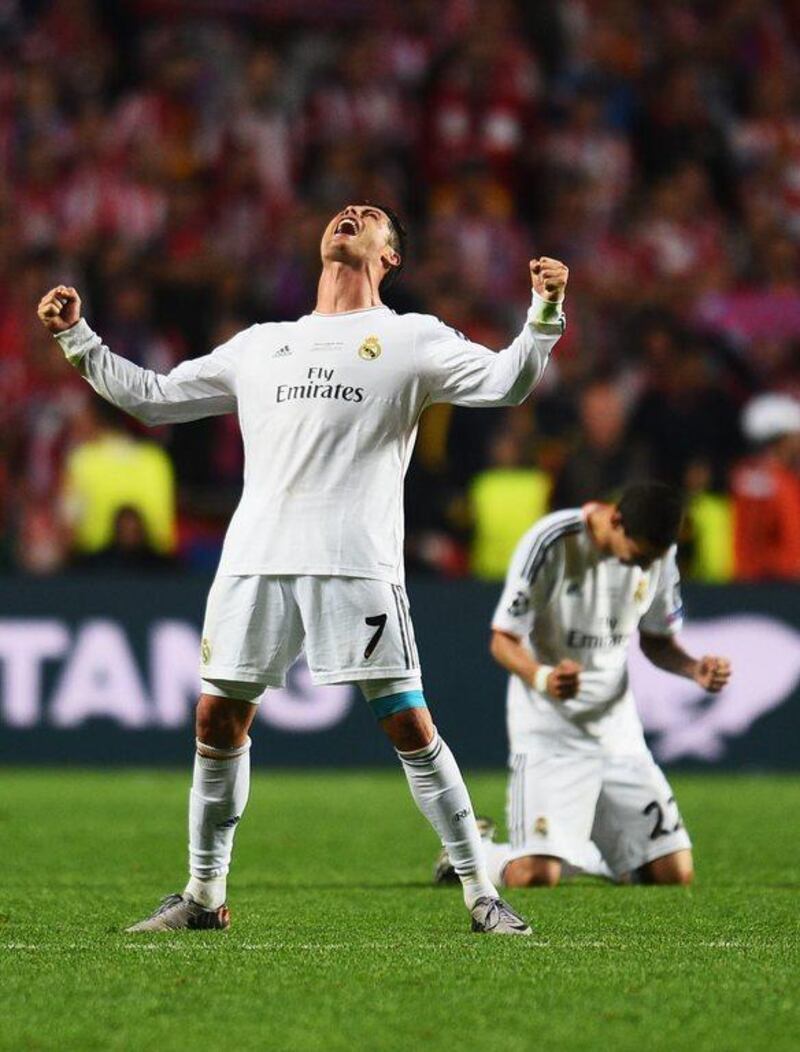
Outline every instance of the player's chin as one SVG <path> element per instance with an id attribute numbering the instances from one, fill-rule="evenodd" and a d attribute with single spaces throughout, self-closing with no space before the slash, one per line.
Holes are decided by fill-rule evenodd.
<path id="1" fill-rule="evenodd" d="M 323 260 L 331 262 L 348 262 L 360 257 L 361 253 L 358 249 L 355 238 L 339 235 L 335 235 L 324 247 L 323 252 Z"/>

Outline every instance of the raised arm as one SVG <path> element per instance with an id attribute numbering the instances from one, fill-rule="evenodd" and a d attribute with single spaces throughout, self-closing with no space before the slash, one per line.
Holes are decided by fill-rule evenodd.
<path id="1" fill-rule="evenodd" d="M 110 351 L 81 316 L 81 301 L 74 287 L 57 286 L 43 297 L 38 308 L 38 316 L 47 329 L 54 335 L 67 359 L 81 374 L 101 397 L 148 425 L 187 421 L 234 412 L 236 403 L 234 358 L 240 334 L 209 355 L 183 362 L 166 375 L 142 368 Z"/>
<path id="2" fill-rule="evenodd" d="M 568 276 L 567 266 L 558 261 L 545 257 L 530 261 L 532 301 L 523 329 L 510 346 L 498 352 L 467 340 L 456 331 L 434 318 L 424 318 L 417 331 L 416 348 L 419 370 L 430 401 L 477 407 L 516 405 L 525 400 L 541 378 L 555 344 L 564 330 L 565 323 L 562 307 Z"/>

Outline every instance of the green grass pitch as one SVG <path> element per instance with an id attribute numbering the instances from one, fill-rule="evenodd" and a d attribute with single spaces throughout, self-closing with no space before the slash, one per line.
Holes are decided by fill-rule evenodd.
<path id="1" fill-rule="evenodd" d="M 434 889 L 428 884 L 436 840 L 409 800 L 401 773 L 259 773 L 239 835 L 230 888 L 233 928 L 227 933 L 177 933 L 164 936 L 126 936 L 119 930 L 183 883 L 187 773 L 10 770 L 0 773 L 0 1047 L 4 1050 L 251 1050 L 458 1050 L 693 1050 L 797 1050 L 800 1037 L 797 982 L 800 777 L 674 777 L 681 809 L 695 840 L 698 880 L 695 888 L 620 888 L 586 880 L 555 889 L 514 892 L 508 896 L 535 923 L 534 939 L 504 939 L 471 935 L 458 889 Z M 502 815 L 504 780 L 500 773 L 469 778 L 477 810 Z"/>

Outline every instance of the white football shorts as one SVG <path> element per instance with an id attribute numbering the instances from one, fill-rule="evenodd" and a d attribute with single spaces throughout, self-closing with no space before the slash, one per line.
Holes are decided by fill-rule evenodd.
<path id="1" fill-rule="evenodd" d="M 578 867 L 585 856 L 587 842 L 593 840 L 615 877 L 632 872 L 648 862 L 691 846 L 669 783 L 648 750 L 622 756 L 587 753 L 563 747 L 560 752 L 512 754 L 507 800 L 507 823 L 514 858 L 535 855 L 553 856 Z"/>
<path id="2" fill-rule="evenodd" d="M 200 674 L 203 681 L 259 685 L 262 689 L 284 686 L 288 670 L 304 648 L 313 682 L 319 685 L 370 680 L 386 680 L 419 677 L 419 661 L 406 592 L 402 586 L 378 580 L 360 578 L 308 576 L 217 575 L 210 589 L 202 634 Z"/>

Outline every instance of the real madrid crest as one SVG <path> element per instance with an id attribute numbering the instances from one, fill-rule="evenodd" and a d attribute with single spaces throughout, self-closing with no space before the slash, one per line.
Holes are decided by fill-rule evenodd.
<path id="1" fill-rule="evenodd" d="M 637 603 L 642 603 L 646 598 L 648 586 L 648 581 L 646 576 L 643 576 L 637 585 L 634 595 L 634 601 Z"/>
<path id="2" fill-rule="evenodd" d="M 369 336 L 363 341 L 358 350 L 358 354 L 361 359 L 368 361 L 374 360 L 380 356 L 382 352 L 381 344 L 377 336 Z"/>
<path id="3" fill-rule="evenodd" d="M 209 640 L 207 638 L 203 638 L 201 644 L 201 658 L 203 664 L 208 664 L 211 656 L 211 648 Z"/>
<path id="4" fill-rule="evenodd" d="M 548 819 L 544 816 L 538 816 L 535 821 L 534 826 L 534 833 L 540 836 L 547 836 L 548 832 Z"/>

